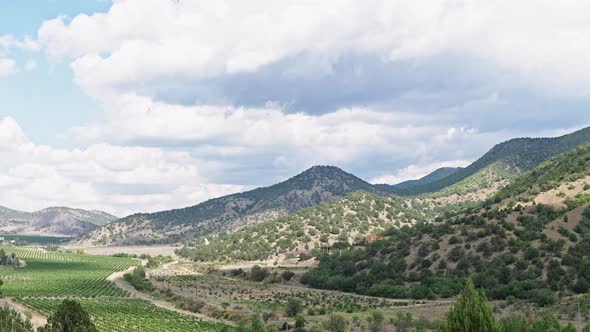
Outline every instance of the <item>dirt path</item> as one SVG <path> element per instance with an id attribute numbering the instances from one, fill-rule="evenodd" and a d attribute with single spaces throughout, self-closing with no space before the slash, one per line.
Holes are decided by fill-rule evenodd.
<path id="1" fill-rule="evenodd" d="M 195 313 L 177 308 L 172 303 L 158 299 L 148 294 L 139 291 L 122 279 L 125 274 L 133 271 L 137 266 L 132 266 L 126 270 L 114 273 L 107 278 L 107 280 L 114 282 L 118 287 L 130 293 L 132 297 L 142 299 L 150 302 L 154 305 L 158 307 L 176 312 L 180 314 L 192 316 L 204 321 L 215 323 L 219 323 L 228 324 L 228 322 L 218 320 L 202 314 Z M 169 263 L 161 267 L 164 268 L 177 263 L 177 261 Z M 148 261 L 142 261 L 144 266 Z"/>
<path id="2" fill-rule="evenodd" d="M 26 313 L 30 313 L 31 317 L 30 319 L 32 324 L 35 329 L 45 326 L 47 323 L 47 317 L 36 312 L 21 304 L 15 302 L 11 299 L 7 298 L 2 298 L 0 301 L 0 306 L 7 306 L 20 313 L 22 317 L 27 317 Z"/>

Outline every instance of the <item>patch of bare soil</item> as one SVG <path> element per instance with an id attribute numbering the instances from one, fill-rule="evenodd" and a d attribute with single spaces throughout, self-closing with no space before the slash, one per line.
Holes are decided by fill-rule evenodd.
<path id="1" fill-rule="evenodd" d="M 558 187 L 554 189 L 541 193 L 536 196 L 534 200 L 537 204 L 543 204 L 560 208 L 566 207 L 565 202 L 566 198 L 575 196 L 580 193 L 586 192 L 590 192 L 590 190 L 584 190 L 585 185 L 590 183 L 590 176 L 586 177 L 573 182 L 563 183 Z"/>

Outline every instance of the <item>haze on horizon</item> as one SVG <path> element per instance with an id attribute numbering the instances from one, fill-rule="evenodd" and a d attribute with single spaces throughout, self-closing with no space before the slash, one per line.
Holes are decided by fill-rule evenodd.
<path id="1" fill-rule="evenodd" d="M 121 216 L 136 212 L 149 212 L 193 205 L 206 199 L 281 181 L 315 164 L 334 165 L 372 182 L 395 183 L 422 176 L 442 166 L 465 166 L 499 142 L 515 137 L 557 136 L 590 125 L 590 2 L 496 1 L 488 4 L 439 0 L 422 3 L 414 1 L 249 1 L 126 0 L 108 1 L 25 0 L 3 4 L 0 38 L 0 206 L 31 211 L 54 205 L 103 210 Z"/>

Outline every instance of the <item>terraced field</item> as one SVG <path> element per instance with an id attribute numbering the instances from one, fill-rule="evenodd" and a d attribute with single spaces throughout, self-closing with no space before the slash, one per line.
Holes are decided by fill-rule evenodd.
<path id="1" fill-rule="evenodd" d="M 74 298 L 80 301 L 83 307 L 89 312 L 99 331 L 139 331 L 143 332 L 156 331 L 228 331 L 228 327 L 220 324 L 204 322 L 194 317 L 157 307 L 149 301 L 134 298 L 127 292 L 108 279 L 110 275 L 141 263 L 136 259 L 57 252 L 49 252 L 36 247 L 0 247 L 8 253 L 14 253 L 19 260 L 26 262 L 26 266 L 0 270 L 0 279 L 5 283 L 1 288 L 3 295 L 45 316 L 49 316 L 59 305 L 63 298 Z"/>

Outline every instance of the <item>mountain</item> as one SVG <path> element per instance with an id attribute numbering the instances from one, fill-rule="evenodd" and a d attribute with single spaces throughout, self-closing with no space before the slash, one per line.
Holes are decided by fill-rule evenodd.
<path id="1" fill-rule="evenodd" d="M 8 234 L 22 234 L 60 236 L 76 236 L 88 232 L 119 218 L 100 211 L 90 211 L 65 207 L 52 207 L 31 213 L 13 210 L 4 207 L 0 207 L 0 232 Z"/>
<path id="2" fill-rule="evenodd" d="M 136 214 L 105 226 L 81 237 L 78 242 L 98 244 L 141 244 L 159 242 L 173 243 L 192 239 L 196 236 L 240 228 L 268 220 L 309 207 L 340 198 L 349 193 L 361 190 L 369 192 L 378 192 L 372 185 L 336 167 L 330 166 L 315 166 L 283 182 L 271 186 L 209 200 L 205 202 L 191 207 L 149 214 Z"/>
<path id="3" fill-rule="evenodd" d="M 410 180 L 402 182 L 398 184 L 393 185 L 381 184 L 376 184 L 375 187 L 386 191 L 392 191 L 401 190 L 409 188 L 428 184 L 446 177 L 455 173 L 463 169 L 464 168 L 458 167 L 442 167 L 423 177 L 419 179 L 415 180 Z"/>
<path id="4" fill-rule="evenodd" d="M 415 195 L 436 192 L 459 183 L 484 170 L 500 172 L 493 174 L 499 180 L 506 179 L 530 170 L 553 157 L 570 150 L 582 144 L 590 142 L 590 127 L 563 136 L 552 138 L 517 138 L 502 143 L 495 146 L 483 156 L 467 167 L 440 179 L 426 183 L 415 183 L 415 185 L 403 187 L 380 185 L 378 189 L 401 195 Z"/>
<path id="5" fill-rule="evenodd" d="M 533 302 L 540 306 L 555 304 L 558 297 L 588 293 L 590 289 L 590 160 L 590 143 L 560 155 L 519 176 L 480 205 L 430 221 L 416 223 L 413 227 L 393 227 L 382 233 L 378 240 L 359 247 L 340 247 L 338 254 L 318 255 L 319 266 L 304 275 L 301 281 L 312 287 L 396 298 L 431 299 L 452 297 L 457 294 L 468 277 L 492 299 L 514 301 L 518 299 Z"/>

